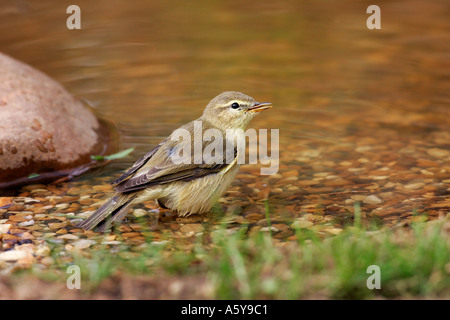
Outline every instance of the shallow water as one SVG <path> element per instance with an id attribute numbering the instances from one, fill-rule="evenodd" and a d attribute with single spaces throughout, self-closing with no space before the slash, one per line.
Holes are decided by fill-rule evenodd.
<path id="1" fill-rule="evenodd" d="M 7 1 L 0 4 L 0 50 L 43 71 L 63 84 L 70 92 L 90 105 L 100 117 L 114 122 L 122 136 L 122 148 L 135 147 L 134 155 L 115 162 L 102 170 L 70 183 L 96 185 L 99 177 L 113 178 L 177 127 L 198 117 L 209 100 L 222 91 L 239 90 L 261 101 L 272 101 L 274 108 L 261 114 L 250 124 L 254 128 L 280 129 L 280 168 L 276 176 L 259 176 L 259 165 L 245 165 L 227 196 L 221 201 L 224 206 L 241 206 L 260 213 L 265 211 L 263 200 L 267 197 L 274 216 L 280 218 L 296 218 L 305 214 L 336 218 L 343 223 L 352 215 L 355 203 L 361 203 L 363 217 L 395 222 L 421 212 L 433 218 L 450 210 L 450 49 L 449 19 L 450 9 L 446 1 L 395 1 L 381 4 L 381 30 L 369 30 L 366 25 L 368 3 L 349 1 L 279 1 L 271 3 L 260 1 L 217 1 L 203 2 L 169 1 L 154 3 L 147 1 L 75 1 L 81 9 L 82 30 L 67 30 L 66 25 L 68 1 Z"/>

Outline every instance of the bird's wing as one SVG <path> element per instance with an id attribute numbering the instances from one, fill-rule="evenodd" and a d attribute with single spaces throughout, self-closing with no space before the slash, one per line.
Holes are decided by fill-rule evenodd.
<path id="1" fill-rule="evenodd" d="M 166 141 L 167 140 L 164 140 L 158 145 L 146 154 L 139 159 L 121 176 L 116 180 L 111 183 L 114 186 L 116 186 L 127 180 L 132 177 L 134 173 L 144 166 L 148 161 L 158 150 Z"/>
<path id="2" fill-rule="evenodd" d="M 234 162 L 237 156 L 237 149 L 224 148 L 226 144 L 225 138 L 221 136 L 223 149 L 227 150 L 220 152 L 221 160 L 213 163 L 205 163 L 204 161 L 200 164 L 194 164 L 194 142 L 192 139 L 189 143 L 191 146 L 191 155 L 190 162 L 186 164 L 182 163 L 178 164 L 174 163 L 171 156 L 175 153 L 178 154 L 183 147 L 183 143 L 178 141 L 173 141 L 170 139 L 165 140 L 157 147 L 139 160 L 124 174 L 124 178 L 119 178 L 116 182 L 115 187 L 118 192 L 126 193 L 143 189 L 152 186 L 160 184 L 164 184 L 176 181 L 188 181 L 219 172 Z M 202 140 L 202 154 L 204 149 L 213 142 L 204 141 Z"/>

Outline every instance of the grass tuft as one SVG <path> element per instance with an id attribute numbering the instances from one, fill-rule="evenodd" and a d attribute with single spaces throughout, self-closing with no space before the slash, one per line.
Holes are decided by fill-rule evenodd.
<path id="1" fill-rule="evenodd" d="M 154 242 L 150 235 L 144 244 L 133 247 L 126 245 L 96 245 L 85 251 L 68 251 L 58 243 L 52 245 L 53 270 L 66 277 L 65 271 L 68 265 L 77 264 L 81 270 L 84 290 L 94 291 L 102 281 L 118 273 L 132 275 L 145 275 L 149 277 L 182 277 L 187 275 L 206 278 L 210 285 L 210 299 L 291 299 L 314 298 L 365 299 L 380 297 L 388 298 L 417 297 L 450 297 L 450 217 L 428 222 L 416 219 L 408 226 L 367 231 L 358 218 L 359 211 L 356 205 L 354 226 L 347 227 L 339 234 L 325 238 L 316 231 L 300 228 L 295 229 L 297 241 L 280 241 L 267 232 L 249 232 L 246 226 L 230 229 L 226 224 L 209 226 L 208 231 L 197 234 L 191 243 L 178 245 L 172 241 Z M 381 289 L 371 289 L 367 288 L 367 282 L 372 273 L 367 271 L 371 265 L 379 266 Z M 266 218 L 270 227 L 270 215 L 266 212 Z"/>

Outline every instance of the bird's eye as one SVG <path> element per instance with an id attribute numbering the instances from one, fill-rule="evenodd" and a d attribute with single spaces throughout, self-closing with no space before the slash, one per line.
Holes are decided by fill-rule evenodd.
<path id="1" fill-rule="evenodd" d="M 231 108 L 236 109 L 237 109 L 241 106 L 236 102 L 235 101 L 232 105 L 231 103 Z"/>

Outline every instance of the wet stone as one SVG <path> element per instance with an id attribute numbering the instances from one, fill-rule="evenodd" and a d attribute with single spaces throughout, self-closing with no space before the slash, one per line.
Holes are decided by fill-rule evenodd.
<path id="1" fill-rule="evenodd" d="M 19 242 L 22 239 L 18 236 L 17 236 L 9 234 L 3 234 L 2 237 L 2 242 L 5 244 L 9 245 L 13 245 Z"/>
<path id="2" fill-rule="evenodd" d="M 0 197 L 0 208 L 6 207 L 12 205 L 12 199 L 14 198 L 10 197 Z"/>
<path id="3" fill-rule="evenodd" d="M 57 236 L 57 239 L 76 240 L 80 239 L 79 238 L 79 236 L 71 234 L 66 233 L 66 234 L 61 235 Z"/>
<path id="4" fill-rule="evenodd" d="M 259 231 L 264 232 L 277 232 L 281 231 L 277 228 L 278 227 L 272 226 L 268 227 L 263 227 L 259 229 Z"/>
<path id="5" fill-rule="evenodd" d="M 0 252 L 0 260 L 5 261 L 16 261 L 20 259 L 24 258 L 27 256 L 27 252 L 19 250 L 8 250 L 10 251 Z"/>
<path id="6" fill-rule="evenodd" d="M 200 224 L 195 223 L 191 224 L 187 224 L 183 225 L 179 228 L 179 232 L 180 231 L 184 233 L 195 233 L 202 232 L 203 230 L 203 226 Z"/>
<path id="7" fill-rule="evenodd" d="M 417 182 L 413 183 L 410 183 L 404 186 L 405 189 L 411 190 L 415 190 L 423 188 L 425 185 L 425 183 L 421 182 Z"/>
<path id="8" fill-rule="evenodd" d="M 136 218 L 142 217 L 147 215 L 147 211 L 142 209 L 134 209 L 132 213 L 134 215 L 132 216 L 138 217 Z"/>
<path id="9" fill-rule="evenodd" d="M 370 195 L 370 196 L 365 197 L 363 201 L 364 203 L 369 204 L 375 205 L 383 203 L 383 200 L 374 195 Z"/>
<path id="10" fill-rule="evenodd" d="M 49 223 L 48 225 L 51 230 L 56 230 L 66 227 L 67 223 L 65 222 L 62 222 L 58 223 Z"/>
<path id="11" fill-rule="evenodd" d="M 84 239 L 80 239 L 82 240 L 78 240 L 72 243 L 73 248 L 75 249 L 82 250 L 90 247 L 91 245 L 96 244 L 96 241 L 92 240 Z"/>
<path id="12" fill-rule="evenodd" d="M 431 149 L 427 149 L 427 154 L 431 156 L 432 157 L 439 159 L 443 159 L 449 157 L 450 155 L 450 151 L 445 149 L 435 148 L 429 148 Z"/>
<path id="13" fill-rule="evenodd" d="M 3 232 L 4 234 L 8 233 L 12 226 L 11 224 L 0 224 L 0 236 Z"/>

